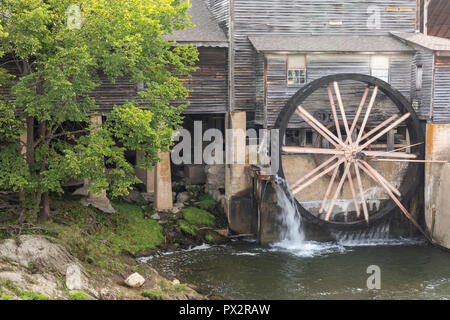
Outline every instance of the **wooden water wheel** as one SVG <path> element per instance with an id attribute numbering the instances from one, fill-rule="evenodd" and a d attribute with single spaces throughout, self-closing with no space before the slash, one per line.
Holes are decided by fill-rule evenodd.
<path id="1" fill-rule="evenodd" d="M 417 115 L 405 97 L 387 83 L 377 78 L 359 74 L 339 74 L 321 78 L 310 83 L 301 89 L 288 101 L 278 117 L 274 127 L 280 130 L 280 165 L 278 175 L 288 180 L 288 185 L 296 200 L 298 209 L 302 216 L 315 223 L 332 229 L 347 230 L 366 228 L 382 221 L 399 209 L 422 231 L 405 207 L 417 189 L 423 178 L 422 172 L 423 146 L 424 138 Z M 296 128 L 302 128 L 311 135 L 310 143 L 294 144 L 286 142 L 286 134 Z"/>

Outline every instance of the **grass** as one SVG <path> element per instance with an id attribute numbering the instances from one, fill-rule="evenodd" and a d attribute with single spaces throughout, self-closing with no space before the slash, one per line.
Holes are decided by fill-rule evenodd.
<path id="1" fill-rule="evenodd" d="M 211 227 L 215 225 L 215 216 L 210 213 L 202 209 L 200 209 L 193 207 L 187 207 L 189 208 L 184 208 L 182 211 L 184 220 L 196 226 L 207 226 Z"/>
<path id="2" fill-rule="evenodd" d="M 88 298 L 84 293 L 80 292 L 73 292 L 75 293 L 70 293 L 69 296 L 71 300 L 88 300 Z"/>
<path id="3" fill-rule="evenodd" d="M 51 201 L 61 214 L 66 214 L 60 220 L 68 221 L 66 225 L 55 222 L 47 224 L 47 227 L 52 229 L 59 233 L 57 237 L 70 252 L 80 260 L 114 272 L 122 272 L 125 266 L 112 258 L 124 254 L 137 255 L 141 252 L 156 248 L 164 239 L 161 225 L 153 219 L 146 219 L 142 208 L 138 205 L 114 202 L 113 205 L 117 212 L 113 214 L 107 214 L 101 213 L 89 207 L 85 207 L 75 200 L 59 199 Z"/>
<path id="4" fill-rule="evenodd" d="M 217 203 L 215 199 L 209 193 L 205 193 L 205 194 L 200 195 L 198 199 L 199 201 L 199 205 L 198 203 L 199 208 L 206 210 L 211 209 L 213 209 L 216 205 Z"/>
<path id="5" fill-rule="evenodd" d="M 181 229 L 182 230 L 186 233 L 194 236 L 196 235 L 197 229 L 195 226 L 184 220 L 178 220 L 178 224 Z"/>
<path id="6" fill-rule="evenodd" d="M 142 294 L 145 297 L 152 300 L 164 300 L 165 297 L 163 293 L 159 290 L 144 290 Z"/>
<path id="7" fill-rule="evenodd" d="M 39 294 L 34 292 L 26 291 L 22 291 L 13 286 L 11 282 L 9 281 L 1 280 L 0 283 L 0 291 L 2 291 L 1 288 L 3 287 L 7 289 L 16 296 L 23 300 L 49 300 L 49 297 L 44 295 Z M 15 298 L 10 295 L 1 295 L 0 300 L 15 300 Z"/>

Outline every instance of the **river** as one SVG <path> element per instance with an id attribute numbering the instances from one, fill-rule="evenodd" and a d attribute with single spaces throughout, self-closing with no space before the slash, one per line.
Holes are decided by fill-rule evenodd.
<path id="1" fill-rule="evenodd" d="M 420 299 L 450 299 L 450 253 L 425 244 L 421 239 L 389 239 L 389 226 L 383 226 L 368 233 L 348 234 L 337 234 L 335 242 L 316 242 L 305 239 L 301 218 L 296 208 L 295 201 L 284 180 L 278 178 L 276 190 L 279 205 L 282 209 L 281 221 L 284 226 L 280 241 L 271 245 L 263 246 L 251 241 L 236 241 L 231 244 L 220 246 L 211 246 L 205 245 L 178 252 L 169 252 L 159 256 L 143 258 L 141 261 L 148 263 L 165 276 L 176 278 L 184 282 L 192 284 L 215 295 L 230 299 Z M 368 289 L 368 280 L 370 276 L 369 284 L 379 284 L 379 289 Z M 379 271 L 378 276 L 372 273 L 374 268 Z"/>
<path id="2" fill-rule="evenodd" d="M 263 246 L 249 242 L 236 242 L 230 245 L 220 246 L 201 246 L 191 250 L 168 253 L 162 256 L 149 258 L 146 262 L 166 276 L 175 277 L 186 283 L 191 283 L 218 296 L 230 299 L 450 299 L 450 254 L 417 241 L 409 240 L 384 240 L 379 242 L 375 241 L 360 244 L 330 243 L 307 243 L 303 250 L 288 249 L 275 246 Z M 366 269 L 371 265 L 376 265 L 380 267 L 381 290 L 369 290 L 366 283 L 369 276 Z"/>

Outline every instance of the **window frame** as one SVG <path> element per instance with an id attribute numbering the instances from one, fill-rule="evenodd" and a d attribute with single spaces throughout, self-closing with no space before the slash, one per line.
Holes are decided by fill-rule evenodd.
<path id="1" fill-rule="evenodd" d="M 307 56 L 303 54 L 291 54 L 286 56 L 286 83 L 287 87 L 301 87 L 307 84 Z M 289 65 L 289 61 L 290 57 L 302 57 L 304 60 L 304 67 L 302 68 L 290 68 Z M 293 83 L 291 84 L 289 83 L 290 75 L 289 76 L 290 71 L 298 71 L 303 72 L 303 76 L 298 79 L 303 79 L 303 82 L 297 83 Z"/>
<path id="2" fill-rule="evenodd" d="M 370 59 L 370 74 L 371 76 L 384 81 L 388 83 L 390 83 L 391 79 L 390 64 L 390 56 L 380 55 L 372 55 Z M 374 67 L 374 60 L 377 58 L 382 58 L 386 59 L 387 64 L 384 68 L 377 66 L 378 67 Z M 387 72 L 387 79 L 374 75 L 374 71 L 383 71 Z"/>

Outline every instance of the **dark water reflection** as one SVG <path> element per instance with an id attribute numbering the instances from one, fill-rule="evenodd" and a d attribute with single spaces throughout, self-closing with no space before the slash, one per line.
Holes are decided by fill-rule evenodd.
<path id="1" fill-rule="evenodd" d="M 261 247 L 255 244 L 238 242 L 231 245 L 212 247 L 174 253 L 149 259 L 148 263 L 166 276 L 175 277 L 184 282 L 191 283 L 208 290 L 217 295 L 232 299 L 450 299 L 450 253 L 420 243 L 407 241 L 382 242 L 377 245 L 345 244 L 326 244 L 310 243 L 306 249 L 294 248 Z M 378 265 L 381 269 L 381 290 L 368 290 L 366 284 L 367 279 L 370 275 L 366 272 L 369 265 Z"/>

